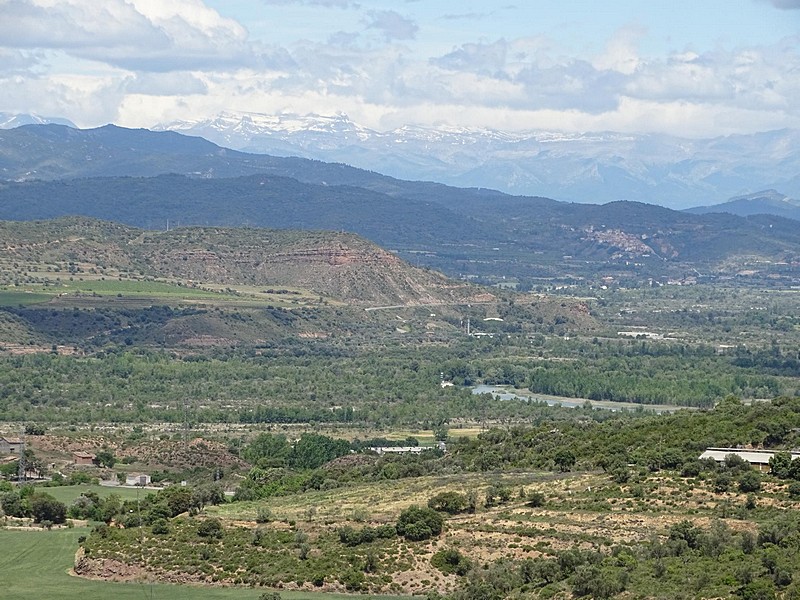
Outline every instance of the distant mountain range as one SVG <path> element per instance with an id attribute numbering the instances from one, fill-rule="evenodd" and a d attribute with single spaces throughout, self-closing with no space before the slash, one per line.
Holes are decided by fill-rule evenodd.
<path id="1" fill-rule="evenodd" d="M 769 214 L 791 219 L 800 220 L 800 200 L 793 199 L 775 190 L 764 190 L 764 191 L 732 198 L 727 202 L 711 206 L 704 206 L 687 209 L 687 213 L 702 214 L 724 212 L 741 216 L 747 216 L 759 214 Z"/>
<path id="2" fill-rule="evenodd" d="M 455 186 L 489 188 L 512 194 L 545 196 L 571 202 L 600 203 L 621 200 L 639 201 L 677 208 L 721 203 L 732 197 L 772 187 L 800 198 L 800 131 L 790 129 L 707 139 L 689 139 L 655 134 L 639 135 L 608 132 L 573 134 L 538 131 L 514 133 L 484 129 L 404 127 L 383 133 L 362 127 L 343 116 L 243 114 L 223 114 L 211 119 L 196 121 L 178 121 L 156 125 L 154 130 L 168 130 L 199 136 L 229 148 L 255 153 L 302 157 L 347 164 L 404 179 L 435 181 Z"/>
<path id="3" fill-rule="evenodd" d="M 206 120 L 164 123 L 153 126 L 155 131 L 173 131 L 205 138 L 223 147 L 245 152 L 287 157 L 293 156 L 346 164 L 407 180 L 434 181 L 454 186 L 494 189 L 511 194 L 545 196 L 573 202 L 600 203 L 621 200 L 639 201 L 680 209 L 721 204 L 733 197 L 748 196 L 768 188 L 800 198 L 800 131 L 790 129 L 707 139 L 688 139 L 662 135 L 639 135 L 608 132 L 577 134 L 537 131 L 511 133 L 489 129 L 409 126 L 384 132 L 362 127 L 341 114 L 336 116 L 242 113 L 228 113 Z M 0 113 L 0 130 L 28 124 L 59 124 L 75 126 L 65 119 Z"/>
<path id="4" fill-rule="evenodd" d="M 769 276 L 772 281 L 796 281 L 800 254 L 800 229 L 796 221 L 770 216 L 743 217 L 727 214 L 693 214 L 635 202 L 615 202 L 603 205 L 572 204 L 541 197 L 513 196 L 490 190 L 457 188 L 433 183 L 405 181 L 343 165 L 298 158 L 285 158 L 231 151 L 199 138 L 166 132 L 127 129 L 110 126 L 85 131 L 57 125 L 28 125 L 0 132 L 0 205 L 0 219 L 29 220 L 79 214 L 155 229 L 178 225 L 245 226 L 342 230 L 358 233 L 416 263 L 449 273 L 491 281 L 508 276 L 539 281 L 611 278 L 616 281 L 641 281 L 648 278 L 680 278 L 701 274 Z"/>

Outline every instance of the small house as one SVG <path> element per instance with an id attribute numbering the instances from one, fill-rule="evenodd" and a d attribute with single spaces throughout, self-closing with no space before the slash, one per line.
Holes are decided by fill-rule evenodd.
<path id="1" fill-rule="evenodd" d="M 137 473 L 127 474 L 126 478 L 125 485 L 130 486 L 141 486 L 143 487 L 149 485 L 151 482 L 151 477 L 146 474 Z"/>
<path id="2" fill-rule="evenodd" d="M 0 437 L 0 455 L 17 455 L 21 454 L 24 448 L 24 443 L 20 438 L 6 437 Z"/>
<path id="3" fill-rule="evenodd" d="M 94 454 L 80 451 L 75 451 L 77 452 L 73 452 L 73 460 L 75 464 L 81 466 L 94 466 L 96 457 Z"/>

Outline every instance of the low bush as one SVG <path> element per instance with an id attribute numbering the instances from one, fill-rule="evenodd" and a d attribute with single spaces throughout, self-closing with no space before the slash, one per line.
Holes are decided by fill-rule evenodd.
<path id="1" fill-rule="evenodd" d="M 442 532 L 444 524 L 444 519 L 440 513 L 430 508 L 413 505 L 401 513 L 396 526 L 397 533 L 409 540 L 414 541 L 424 540 L 438 535 Z"/>

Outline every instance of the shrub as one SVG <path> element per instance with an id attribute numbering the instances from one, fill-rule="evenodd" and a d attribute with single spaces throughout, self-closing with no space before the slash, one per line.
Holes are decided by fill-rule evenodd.
<path id="1" fill-rule="evenodd" d="M 304 561 L 307 560 L 311 549 L 311 547 L 307 542 L 303 542 L 298 545 L 298 555 L 299 559 Z"/>
<path id="2" fill-rule="evenodd" d="M 688 547 L 692 549 L 698 547 L 702 533 L 700 529 L 696 527 L 688 520 L 684 520 L 670 527 L 669 532 L 669 541 L 685 541 Z"/>
<path id="3" fill-rule="evenodd" d="M 744 586 L 739 592 L 739 597 L 743 600 L 774 600 L 776 596 L 774 584 L 770 581 L 759 579 Z"/>
<path id="4" fill-rule="evenodd" d="M 444 523 L 444 519 L 440 513 L 430 508 L 423 508 L 416 505 L 412 505 L 401 513 L 396 526 L 397 533 L 409 540 L 414 541 L 424 540 L 434 536 L 438 536 L 442 531 Z"/>
<path id="5" fill-rule="evenodd" d="M 259 507 L 257 511 L 256 520 L 257 523 L 268 523 L 273 520 L 272 510 L 268 507 Z"/>
<path id="6" fill-rule="evenodd" d="M 19 492 L 15 490 L 4 494 L 0 499 L 0 507 L 5 515 L 17 517 L 27 517 L 31 515 L 31 507 L 29 499 L 22 497 Z"/>
<path id="7" fill-rule="evenodd" d="M 431 564 L 445 574 L 455 574 L 461 576 L 465 575 L 469 570 L 471 566 L 471 561 L 457 550 L 452 548 L 447 549 L 443 549 L 435 553 L 431 559 Z"/>
<path id="8" fill-rule="evenodd" d="M 743 473 L 752 469 L 751 465 L 740 456 L 735 454 L 727 454 L 724 459 L 724 467 L 730 472 L 734 474 Z"/>
<path id="9" fill-rule="evenodd" d="M 536 508 L 540 507 L 544 505 L 546 500 L 545 494 L 541 492 L 532 492 L 528 495 L 527 500 L 528 500 L 527 505 L 530 507 Z"/>
<path id="10" fill-rule="evenodd" d="M 682 467 L 681 474 L 684 477 L 697 477 L 703 470 L 703 463 L 698 460 L 687 461 Z"/>
<path id="11" fill-rule="evenodd" d="M 361 538 L 360 532 L 356 530 L 350 526 L 343 526 L 338 531 L 340 542 L 348 546 L 356 546 L 362 543 Z"/>
<path id="12" fill-rule="evenodd" d="M 730 475 L 727 473 L 721 473 L 716 476 L 714 481 L 713 488 L 716 493 L 722 493 L 727 492 L 730 488 L 732 480 Z"/>
<path id="13" fill-rule="evenodd" d="M 345 587 L 348 591 L 358 591 L 362 589 L 365 581 L 365 577 L 363 573 L 354 569 L 349 569 L 340 576 L 339 580 Z"/>
<path id="14" fill-rule="evenodd" d="M 93 482 L 93 477 L 88 473 L 84 471 L 75 471 L 70 474 L 69 479 L 68 478 L 69 485 L 73 485 L 88 484 Z"/>
<path id="15" fill-rule="evenodd" d="M 201 522 L 197 530 L 197 534 L 202 537 L 215 538 L 221 538 L 223 535 L 223 529 L 220 520 L 216 518 L 211 518 Z"/>
<path id="16" fill-rule="evenodd" d="M 757 472 L 753 471 L 747 471 L 740 476 L 738 480 L 738 486 L 740 491 L 744 493 L 752 493 L 760 491 L 761 487 L 761 479 Z"/>
<path id="17" fill-rule="evenodd" d="M 631 478 L 631 474 L 628 468 L 624 466 L 619 466 L 614 468 L 611 472 L 611 477 L 614 482 L 620 484 L 624 484 L 628 482 Z"/>
<path id="18" fill-rule="evenodd" d="M 42 425 L 30 423 L 25 426 L 25 434 L 33 436 L 40 436 L 45 435 L 46 431 L 46 427 Z"/>
<path id="19" fill-rule="evenodd" d="M 793 482 L 788 486 L 787 491 L 790 497 L 795 500 L 800 499 L 800 482 Z"/>
<path id="20" fill-rule="evenodd" d="M 591 596 L 597 600 L 610 598 L 624 591 L 627 583 L 627 575 L 625 571 L 607 568 L 601 568 L 595 565 L 581 565 L 576 570 L 571 579 L 574 595 L 579 596 Z"/>
<path id="21" fill-rule="evenodd" d="M 792 458 L 791 452 L 776 452 L 769 460 L 770 472 L 775 476 L 782 479 L 790 478 Z"/>
<path id="22" fill-rule="evenodd" d="M 486 490 L 485 507 L 490 508 L 508 502 L 511 498 L 511 493 L 509 489 L 502 486 L 491 486 Z"/>
<path id="23" fill-rule="evenodd" d="M 35 522 L 42 523 L 46 521 L 56 524 L 60 524 L 66 522 L 66 514 L 67 510 L 66 505 L 48 494 L 36 494 L 31 499 L 31 511 Z"/>
<path id="24" fill-rule="evenodd" d="M 161 535 L 168 534 L 170 530 L 168 523 L 165 519 L 158 519 L 152 523 L 152 533 L 157 535 Z"/>
<path id="25" fill-rule="evenodd" d="M 378 539 L 390 539 L 398 535 L 395 526 L 388 524 L 372 528 L 368 526 L 358 530 L 350 526 L 345 526 L 339 529 L 338 532 L 340 542 L 348 546 L 357 546 L 363 543 L 368 543 Z"/>
<path id="26" fill-rule="evenodd" d="M 469 501 L 466 495 L 451 491 L 440 493 L 428 500 L 428 507 L 441 512 L 445 512 L 449 514 L 456 514 L 467 509 Z"/>

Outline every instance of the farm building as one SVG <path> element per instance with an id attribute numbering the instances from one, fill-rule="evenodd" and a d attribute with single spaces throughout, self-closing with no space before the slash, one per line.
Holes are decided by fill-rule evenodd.
<path id="1" fill-rule="evenodd" d="M 724 462 L 726 456 L 731 455 L 738 456 L 760 471 L 769 471 L 769 461 L 778 451 L 762 450 L 727 448 L 709 448 L 701 454 L 700 459 L 706 459 L 710 458 L 719 463 Z M 792 460 L 800 457 L 800 452 L 790 452 Z"/>
<path id="2" fill-rule="evenodd" d="M 145 486 L 151 484 L 151 477 L 146 474 L 137 473 L 127 474 L 125 485 L 130 486 Z"/>
<path id="3" fill-rule="evenodd" d="M 0 437 L 0 455 L 19 455 L 22 451 L 24 447 L 24 443 L 20 438 L 4 437 Z"/>
<path id="4" fill-rule="evenodd" d="M 370 447 L 368 449 L 380 455 L 387 454 L 417 454 L 427 450 L 433 449 L 432 447 L 420 446 L 380 446 L 376 447 Z M 446 445 L 444 441 L 439 441 L 435 448 L 441 450 L 442 452 L 446 452 Z"/>
<path id="5" fill-rule="evenodd" d="M 73 453 L 73 460 L 76 465 L 91 466 L 95 466 L 95 455 L 90 453 L 78 451 Z"/>
<path id="6" fill-rule="evenodd" d="M 382 446 L 378 447 L 371 447 L 368 449 L 380 455 L 387 454 L 413 454 L 420 453 L 427 448 L 417 446 Z"/>

